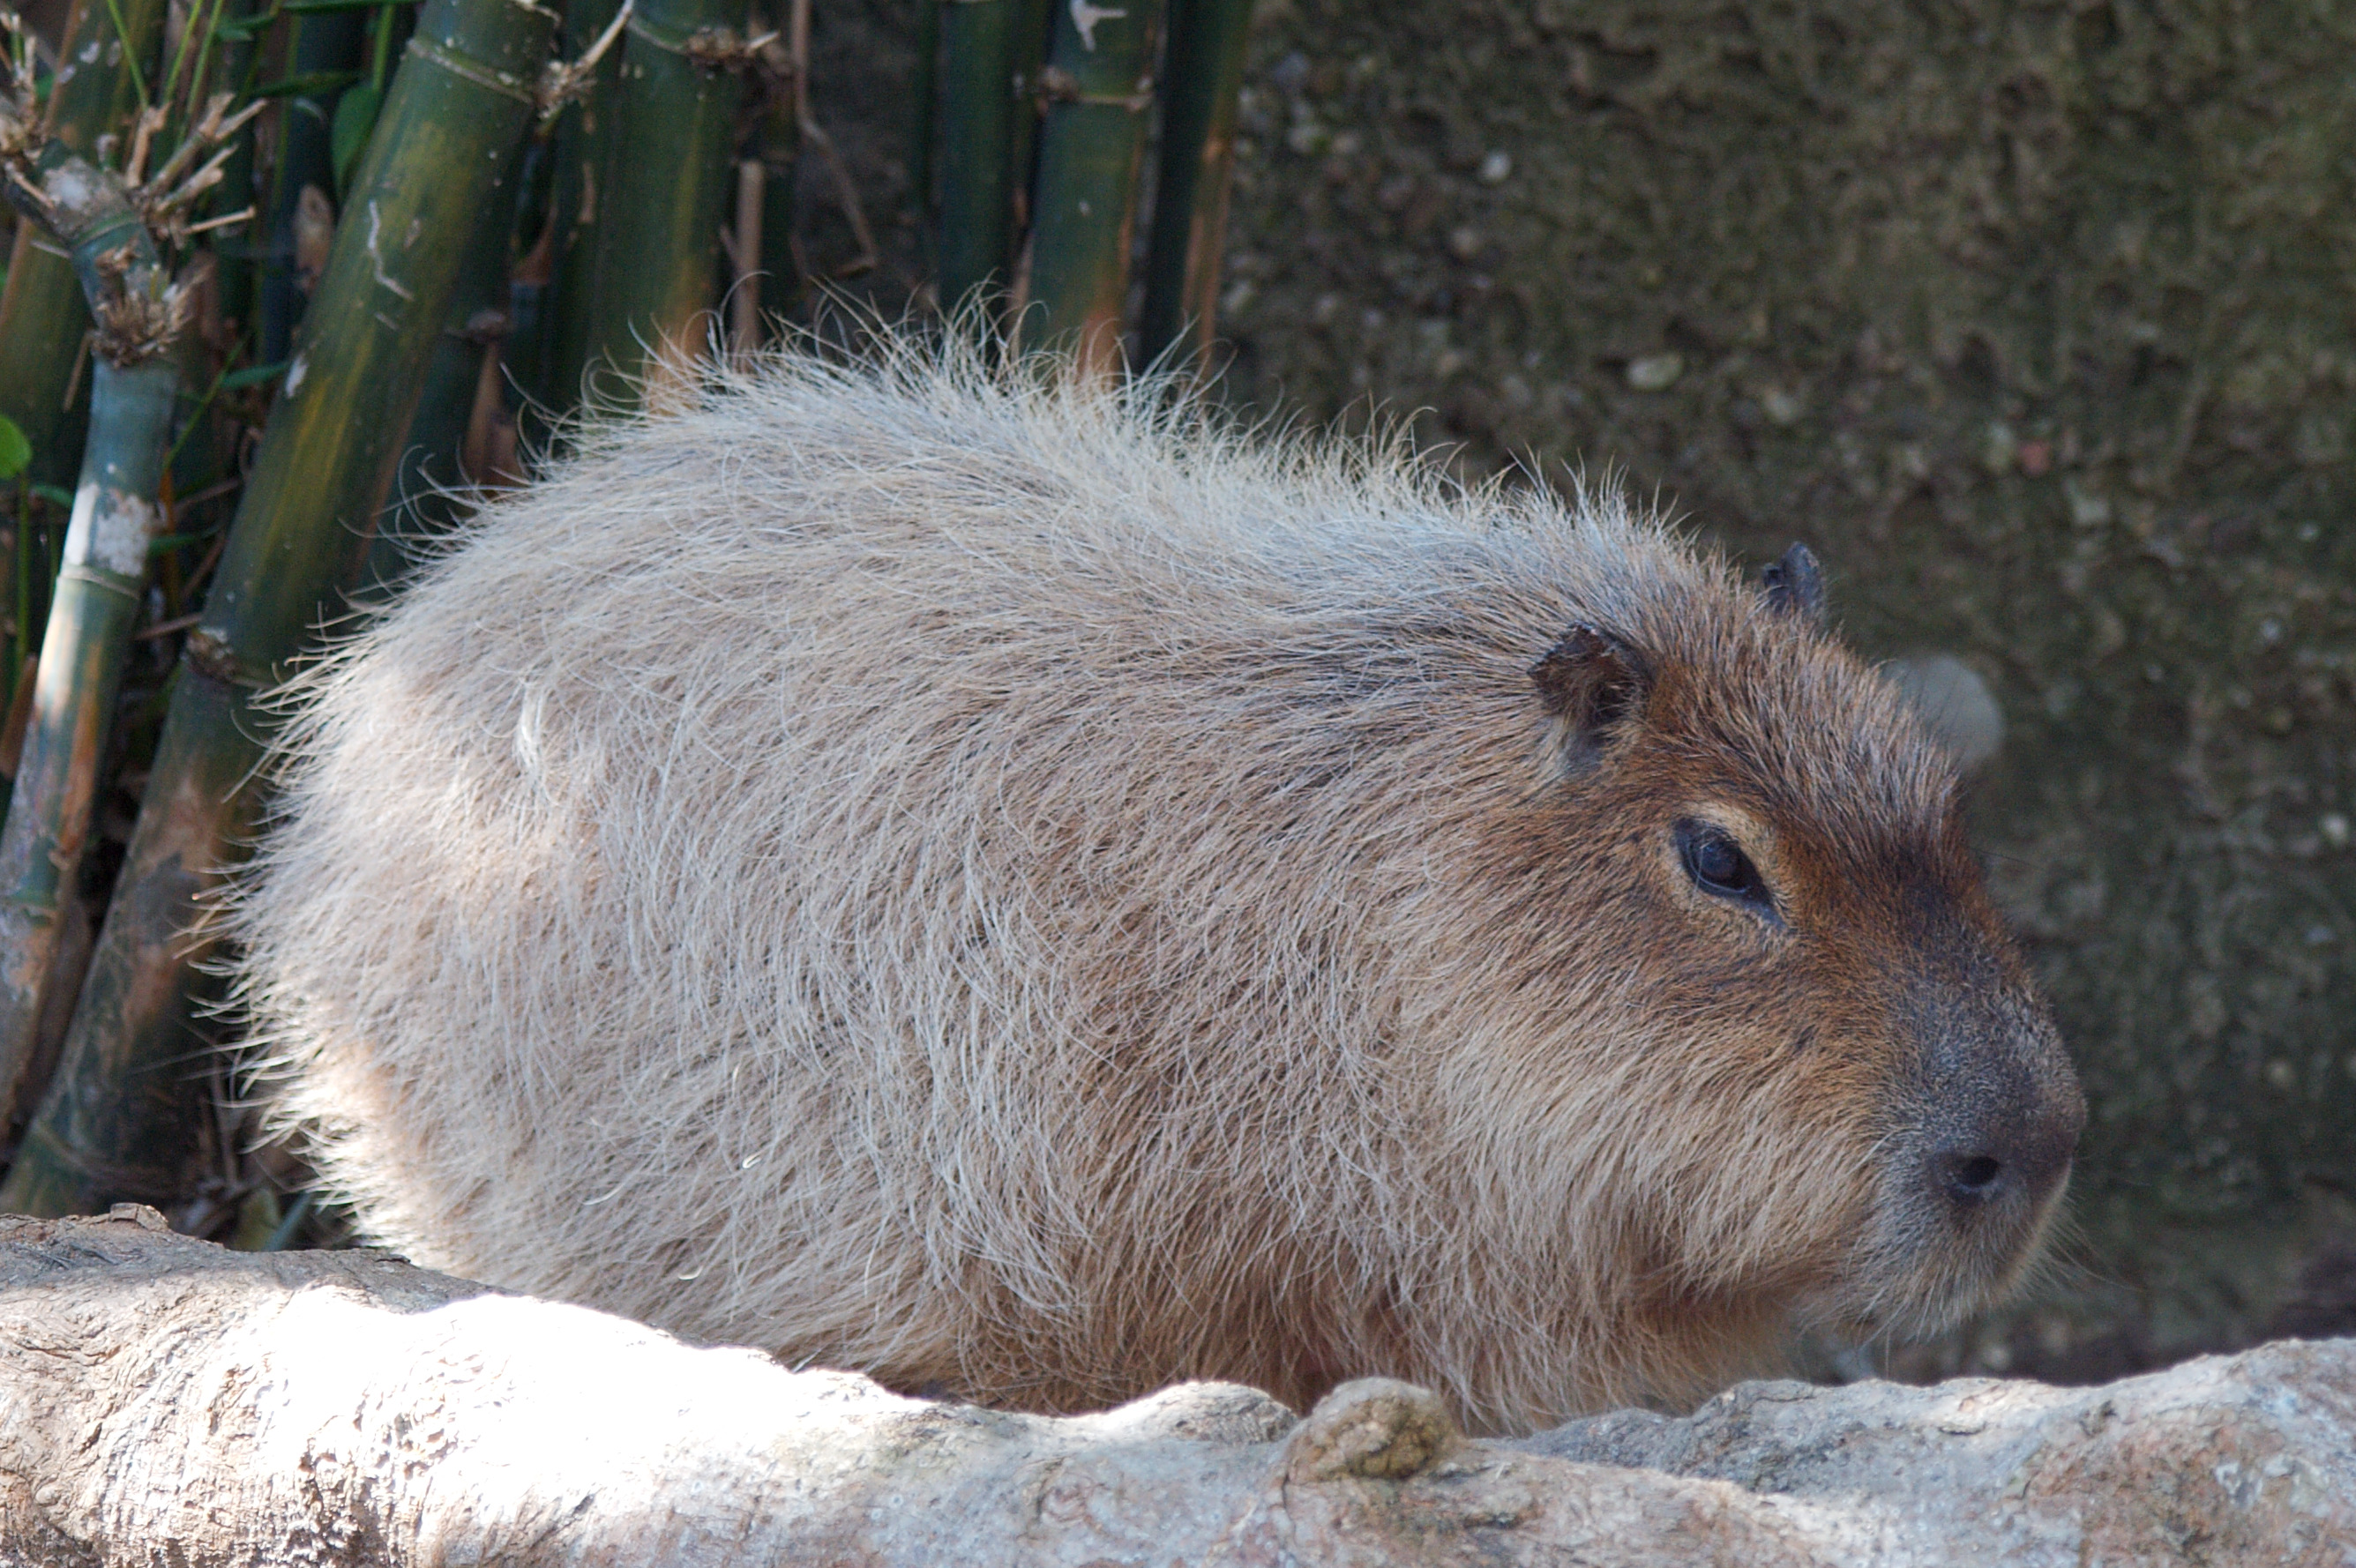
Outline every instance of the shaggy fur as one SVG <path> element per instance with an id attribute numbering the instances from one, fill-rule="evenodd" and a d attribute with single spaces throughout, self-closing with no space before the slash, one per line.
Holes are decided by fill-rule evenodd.
<path id="1" fill-rule="evenodd" d="M 2052 1205 L 1976 1231 L 1942 1221 L 1912 1165 L 1954 1078 L 1922 1018 L 1962 1016 L 2064 1099 L 2076 1092 L 1961 846 L 1948 768 L 1879 679 L 1831 641 L 1618 502 L 1457 489 L 1396 449 L 1245 441 L 1191 411 L 902 347 L 864 369 L 791 357 L 717 387 L 684 416 L 608 425 L 549 480 L 493 507 L 407 596 L 298 686 L 279 821 L 232 912 L 275 1105 L 374 1238 L 436 1268 L 920 1387 L 1037 1409 L 1096 1407 L 1187 1376 L 1241 1379 L 1303 1404 L 1337 1380 L 1378 1371 L 1437 1387 L 1474 1429 L 1524 1429 L 1615 1400 L 1685 1398 L 1755 1360 L 1794 1315 L 1864 1327 L 1930 1323 L 2004 1286 Z M 1573 623 L 1606 636 L 1641 677 L 1624 710 L 1552 714 L 1529 671 Z M 1671 837 L 1696 819 L 1733 833 L 1775 890 L 1772 919 L 1698 891 Z"/>

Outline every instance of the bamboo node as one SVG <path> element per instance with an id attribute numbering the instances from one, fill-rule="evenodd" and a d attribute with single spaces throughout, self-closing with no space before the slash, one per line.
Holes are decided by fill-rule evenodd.
<path id="1" fill-rule="evenodd" d="M 115 366 L 126 368 L 165 354 L 187 323 L 193 301 L 189 291 L 176 283 L 156 293 L 120 286 L 125 266 L 108 272 L 103 263 L 123 252 L 116 251 L 100 259 L 100 270 L 113 286 L 92 304 L 95 351 Z"/>
<path id="2" fill-rule="evenodd" d="M 537 89 L 439 47 L 422 37 L 412 36 L 407 47 L 407 52 L 439 67 L 460 79 L 485 89 L 539 108 L 541 103 Z"/>
<path id="3" fill-rule="evenodd" d="M 1083 91 L 1076 78 L 1070 72 L 1051 64 L 1041 67 L 1035 81 L 1035 96 L 1040 104 L 1068 103 L 1110 106 L 1139 113 L 1151 107 L 1153 101 L 1151 77 L 1141 78 L 1135 91 L 1128 94 Z"/>
<path id="4" fill-rule="evenodd" d="M 237 656 L 217 632 L 199 626 L 189 633 L 183 644 L 183 662 L 199 675 L 225 686 L 260 688 L 269 683 L 243 670 Z"/>
<path id="5" fill-rule="evenodd" d="M 774 33 L 754 39 L 745 39 L 726 27 L 711 27 L 699 29 L 688 38 L 681 51 L 698 69 L 710 72 L 741 73 L 756 63 L 762 48 L 776 37 Z"/>
<path id="6" fill-rule="evenodd" d="M 760 53 L 779 36 L 774 31 L 749 39 L 726 26 L 707 26 L 684 34 L 667 29 L 643 16 L 633 14 L 626 18 L 627 31 L 649 46 L 685 58 L 700 70 L 709 73 L 723 71 L 740 73 L 757 64 Z"/>
<path id="7" fill-rule="evenodd" d="M 540 117 L 544 126 L 567 105 L 586 93 L 598 64 L 630 21 L 635 10 L 635 0 L 624 0 L 616 14 L 580 59 L 572 62 L 552 61 L 544 68 L 537 91 Z"/>

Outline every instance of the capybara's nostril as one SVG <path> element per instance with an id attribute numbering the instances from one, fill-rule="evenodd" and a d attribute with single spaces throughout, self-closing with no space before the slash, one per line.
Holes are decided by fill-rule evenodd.
<path id="1" fill-rule="evenodd" d="M 1969 1211 L 2024 1197 L 2031 1205 L 2044 1200 L 2067 1175 L 2074 1151 L 2077 1125 L 2073 1117 L 2061 1115 L 2034 1118 L 1955 1138 L 1932 1151 L 1926 1173 L 1931 1183 L 1954 1210 Z"/>
<path id="2" fill-rule="evenodd" d="M 1949 1198 L 1960 1205 L 1969 1206 L 1986 1202 L 1998 1195 L 2004 1172 L 2002 1162 L 1987 1155 L 1946 1155 L 1941 1160 L 1944 1189 Z"/>

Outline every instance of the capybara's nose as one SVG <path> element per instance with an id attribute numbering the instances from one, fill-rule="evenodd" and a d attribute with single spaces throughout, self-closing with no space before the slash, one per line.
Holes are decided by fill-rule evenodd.
<path id="1" fill-rule="evenodd" d="M 2068 1172 L 2083 1120 L 2083 1101 L 2072 1095 L 2057 1105 L 1987 1118 L 1987 1125 L 1940 1141 L 1928 1155 L 1926 1174 L 1931 1185 L 1950 1207 L 1967 1213 L 2020 1198 L 2032 1207 L 2047 1198 Z"/>

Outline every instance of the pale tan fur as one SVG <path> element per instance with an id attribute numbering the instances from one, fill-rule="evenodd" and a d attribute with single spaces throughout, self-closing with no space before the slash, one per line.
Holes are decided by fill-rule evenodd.
<path id="1" fill-rule="evenodd" d="M 720 385 L 683 417 L 606 424 L 550 479 L 494 505 L 415 589 L 298 686 L 279 819 L 232 915 L 274 1105 L 373 1238 L 434 1267 L 816 1362 L 1012 1405 L 1095 1406 L 1187 1376 L 1241 1378 L 1301 1401 L 1344 1377 L 1382 1372 L 1437 1387 L 1475 1429 L 1526 1428 L 1613 1400 L 1685 1397 L 1753 1361 L 1792 1316 L 1926 1320 L 1984 1295 L 2019 1259 L 1943 1252 L 1907 1228 L 1878 1152 L 1909 1124 L 1904 1053 L 1836 965 L 1741 980 L 1764 938 L 1677 901 L 1645 812 L 1751 811 L 1780 847 L 1953 834 L 1949 772 L 1876 676 L 1620 500 L 1454 487 L 1397 449 L 1238 438 L 1198 414 L 903 345 L 867 368 L 790 357 Z M 1700 726 L 1661 753 L 1690 800 L 1610 805 L 1615 765 L 1572 769 L 1526 671 L 1573 621 L 1611 629 L 1663 671 L 1647 727 Z M 1793 1050 L 1794 1019 L 1816 1019 L 1839 1049 Z"/>

